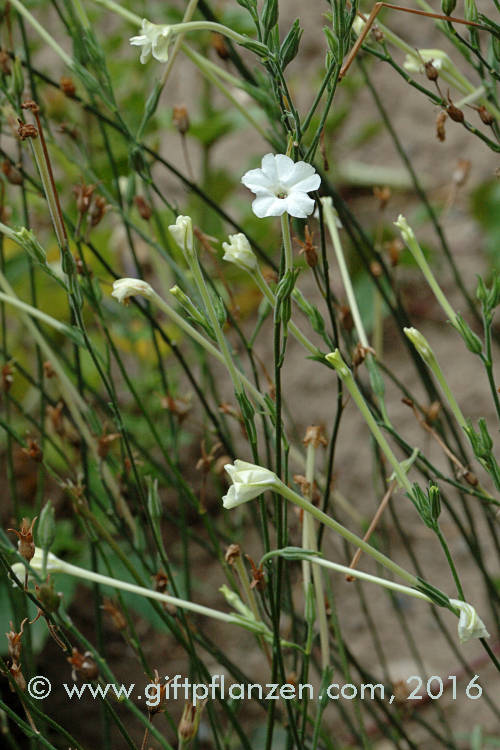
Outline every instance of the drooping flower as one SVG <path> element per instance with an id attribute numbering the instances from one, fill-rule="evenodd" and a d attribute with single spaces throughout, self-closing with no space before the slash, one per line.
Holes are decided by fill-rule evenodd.
<path id="1" fill-rule="evenodd" d="M 232 484 L 229 489 L 227 494 L 222 498 L 224 508 L 230 509 L 255 498 L 267 490 L 272 488 L 280 484 L 279 480 L 275 473 L 263 467 L 244 461 L 237 459 L 233 465 L 227 464 L 224 468 L 231 478 Z"/>
<path id="2" fill-rule="evenodd" d="M 168 59 L 169 48 L 172 37 L 172 28 L 168 25 L 155 24 L 145 19 L 142 20 L 141 32 L 138 36 L 134 36 L 129 39 L 130 45 L 142 47 L 140 58 L 140 62 L 144 64 L 153 56 L 157 61 L 165 63 Z"/>
<path id="3" fill-rule="evenodd" d="M 321 181 L 313 166 L 303 161 L 295 162 L 289 157 L 283 154 L 267 154 L 262 159 L 261 168 L 251 170 L 244 174 L 241 179 L 242 183 L 257 195 L 252 204 L 253 212 L 260 218 L 272 216 L 280 216 L 286 212 L 290 215 L 299 218 L 306 218 L 314 211 L 314 200 L 307 194 L 319 188 Z"/>
<path id="4" fill-rule="evenodd" d="M 489 634 L 484 624 L 477 614 L 473 606 L 460 600 L 450 599 L 450 604 L 460 610 L 458 629 L 458 635 L 461 643 L 465 643 L 474 638 L 490 638 Z"/>
<path id="5" fill-rule="evenodd" d="M 43 574 L 43 562 L 44 554 L 41 548 L 36 547 L 32 558 L 29 562 L 30 566 L 39 574 Z M 60 560 L 56 556 L 49 552 L 47 556 L 47 562 L 45 570 L 48 572 L 62 572 L 64 563 Z M 14 574 L 23 582 L 25 574 L 26 569 L 22 562 L 12 564 L 11 568 Z"/>
<path id="6" fill-rule="evenodd" d="M 173 238 L 185 256 L 189 254 L 190 256 L 193 251 L 193 230 L 191 217 L 187 216 L 179 215 L 176 220 L 176 223 L 168 226 L 168 229 Z"/>
<path id="7" fill-rule="evenodd" d="M 123 278 L 115 281 L 113 284 L 112 296 L 116 298 L 120 304 L 127 304 L 131 296 L 143 296 L 148 298 L 152 296 L 153 290 L 150 284 L 140 279 L 130 278 Z"/>
<path id="8" fill-rule="evenodd" d="M 412 72 L 425 73 L 425 63 L 432 63 L 432 65 L 437 71 L 451 67 L 451 61 L 448 55 L 443 51 L 439 49 L 418 49 L 415 54 L 408 54 L 405 59 L 403 66 L 407 71 Z"/>
<path id="9" fill-rule="evenodd" d="M 427 364 L 433 364 L 435 360 L 434 354 L 427 340 L 419 330 L 413 327 L 404 327 L 403 330 L 408 339 L 411 341 L 415 348 L 422 358 Z"/>
<path id="10" fill-rule="evenodd" d="M 245 271 L 251 272 L 257 268 L 257 260 L 255 255 L 246 236 L 242 233 L 229 235 L 229 242 L 221 243 L 225 252 L 223 258 L 223 260 L 233 263 Z"/>

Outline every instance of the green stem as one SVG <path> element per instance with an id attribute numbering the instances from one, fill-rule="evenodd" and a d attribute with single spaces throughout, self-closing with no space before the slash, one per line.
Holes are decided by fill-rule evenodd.
<path id="1" fill-rule="evenodd" d="M 287 213 L 284 213 L 281 217 L 281 221 L 282 235 L 284 247 L 285 255 L 285 272 L 292 270 L 293 266 L 293 253 L 290 230 L 289 218 Z"/>
<path id="2" fill-rule="evenodd" d="M 276 486 L 276 491 L 289 500 L 308 512 L 319 521 L 335 531 L 352 544 L 360 548 L 369 555 L 386 568 L 403 579 L 412 586 L 418 586 L 419 584 L 417 577 L 410 573 L 379 551 L 319 509 L 279 480 Z"/>

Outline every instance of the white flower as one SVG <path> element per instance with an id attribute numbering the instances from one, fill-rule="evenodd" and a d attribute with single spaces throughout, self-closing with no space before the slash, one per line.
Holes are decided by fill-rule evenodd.
<path id="1" fill-rule="evenodd" d="M 193 253 L 193 234 L 192 221 L 190 217 L 181 215 L 176 218 L 176 223 L 168 226 L 168 229 L 173 238 L 186 257 Z"/>
<path id="2" fill-rule="evenodd" d="M 222 245 L 224 252 L 223 260 L 233 263 L 245 271 L 252 272 L 257 268 L 257 260 L 248 240 L 242 232 L 234 235 L 229 235 L 229 243 L 225 242 Z"/>
<path id="3" fill-rule="evenodd" d="M 157 60 L 164 63 L 168 61 L 168 52 L 172 34 L 171 26 L 165 25 L 161 25 L 152 23 L 146 19 L 143 18 L 140 35 L 129 38 L 130 45 L 142 47 L 140 61 L 143 65 L 148 61 L 151 55 Z"/>
<path id="4" fill-rule="evenodd" d="M 366 26 L 366 22 L 361 16 L 357 15 L 352 25 L 351 29 L 354 33 L 356 36 L 360 36 L 363 31 L 365 26 Z"/>
<path id="5" fill-rule="evenodd" d="M 280 483 L 275 473 L 267 469 L 245 461 L 239 460 L 235 460 L 234 465 L 228 464 L 224 467 L 231 479 L 232 484 L 227 493 L 222 499 L 224 508 L 230 509 L 257 497 L 265 491 L 274 487 Z"/>
<path id="6" fill-rule="evenodd" d="M 314 211 L 314 200 L 308 196 L 308 192 L 319 189 L 321 179 L 313 166 L 302 161 L 295 163 L 287 156 L 283 154 L 267 154 L 262 159 L 261 168 L 251 170 L 244 174 L 241 180 L 245 186 L 255 193 L 256 197 L 252 204 L 253 212 L 260 218 L 272 216 L 280 216 L 286 212 L 292 216 L 299 218 L 306 218 Z"/>
<path id="7" fill-rule="evenodd" d="M 424 73 L 425 69 L 424 64 L 430 62 L 436 70 L 440 70 L 444 68 L 449 68 L 451 63 L 450 59 L 444 51 L 437 49 L 420 49 L 414 54 L 408 54 L 405 59 L 403 66 L 407 71 L 412 72 Z"/>
<path id="8" fill-rule="evenodd" d="M 127 304 L 130 297 L 137 296 L 151 297 L 153 294 L 153 289 L 148 283 L 140 279 L 130 278 L 123 278 L 115 281 L 113 284 L 112 296 L 116 298 L 120 304 Z"/>
<path id="9" fill-rule="evenodd" d="M 63 569 L 64 563 L 53 554 L 49 552 L 47 556 L 46 572 L 61 572 Z M 29 562 L 30 567 L 38 573 L 43 574 L 43 549 L 36 547 L 33 558 Z M 11 568 L 12 572 L 16 575 L 19 580 L 24 581 L 26 569 L 23 563 L 19 562 L 12 565 Z"/>
<path id="10" fill-rule="evenodd" d="M 490 638 L 489 634 L 484 624 L 477 614 L 473 606 L 460 600 L 450 599 L 451 605 L 459 609 L 460 613 L 458 627 L 458 634 L 460 642 L 464 643 L 474 638 Z"/>

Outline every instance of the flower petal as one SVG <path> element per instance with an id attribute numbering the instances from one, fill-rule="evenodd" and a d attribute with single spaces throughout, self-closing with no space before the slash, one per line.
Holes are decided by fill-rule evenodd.
<path id="1" fill-rule="evenodd" d="M 260 192 L 252 203 L 252 210 L 258 218 L 262 218 L 272 216 L 280 216 L 287 211 L 287 202 L 290 198 L 280 199 L 273 195 L 268 195 Z"/>
<path id="2" fill-rule="evenodd" d="M 274 185 L 277 182 L 278 178 L 276 163 L 276 156 L 270 153 L 265 155 L 262 159 L 261 166 L 262 171 L 269 179 Z"/>
<path id="3" fill-rule="evenodd" d="M 281 180 L 282 184 L 288 188 L 298 188 L 303 191 L 316 190 L 319 186 L 321 182 L 321 179 L 312 165 L 302 161 L 295 163 L 294 165 L 293 174 L 285 180 Z"/>
<path id="4" fill-rule="evenodd" d="M 286 211 L 292 216 L 299 218 L 306 218 L 314 211 L 315 201 L 308 196 L 307 193 L 295 190 L 283 201 L 286 205 Z"/>
<path id="5" fill-rule="evenodd" d="M 242 176 L 241 181 L 247 188 L 255 192 L 265 189 L 271 192 L 273 184 L 267 175 L 260 168 L 250 170 Z"/>
<path id="6" fill-rule="evenodd" d="M 294 175 L 296 166 L 291 158 L 283 154 L 279 154 L 275 156 L 275 164 L 278 180 L 281 186 L 288 186 L 294 179 Z"/>

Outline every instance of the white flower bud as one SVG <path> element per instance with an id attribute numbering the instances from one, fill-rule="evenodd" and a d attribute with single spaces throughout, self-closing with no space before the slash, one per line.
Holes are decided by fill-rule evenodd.
<path id="1" fill-rule="evenodd" d="M 127 304 L 130 297 L 135 296 L 143 296 L 149 298 L 153 295 L 153 289 L 148 283 L 140 279 L 128 278 L 123 278 L 115 281 L 113 284 L 112 296 L 116 298 L 120 304 Z"/>
<path id="2" fill-rule="evenodd" d="M 177 217 L 175 224 L 169 225 L 168 229 L 173 238 L 185 256 L 187 258 L 193 254 L 193 232 L 192 221 L 190 217 L 181 215 Z"/>
<path id="3" fill-rule="evenodd" d="M 490 638 L 489 634 L 484 624 L 477 614 L 473 606 L 460 600 L 450 599 L 451 605 L 460 611 L 458 627 L 458 635 L 461 643 L 465 643 L 474 638 Z"/>
<path id="4" fill-rule="evenodd" d="M 229 235 L 229 243 L 225 242 L 222 245 L 224 252 L 223 260 L 233 263 L 245 271 L 252 272 L 257 268 L 257 259 L 246 236 L 242 233 Z"/>
<path id="5" fill-rule="evenodd" d="M 273 488 L 279 484 L 279 480 L 275 473 L 267 469 L 245 461 L 239 460 L 235 460 L 234 465 L 228 464 L 224 467 L 231 479 L 232 483 L 227 494 L 222 498 L 224 508 L 230 509 L 257 497 L 265 491 Z"/>
<path id="6" fill-rule="evenodd" d="M 325 359 L 331 364 L 342 378 L 348 377 L 350 373 L 349 369 L 345 363 L 338 349 L 333 352 L 325 355 Z"/>
<path id="7" fill-rule="evenodd" d="M 414 327 L 404 327 L 404 332 L 407 337 L 412 343 L 417 351 L 425 362 L 429 365 L 433 365 L 435 362 L 435 356 L 426 338 Z"/>
<path id="8" fill-rule="evenodd" d="M 400 214 L 397 221 L 393 223 L 401 232 L 402 237 L 406 244 L 416 241 L 415 235 L 412 228 L 409 225 L 405 217 L 401 214 Z"/>

